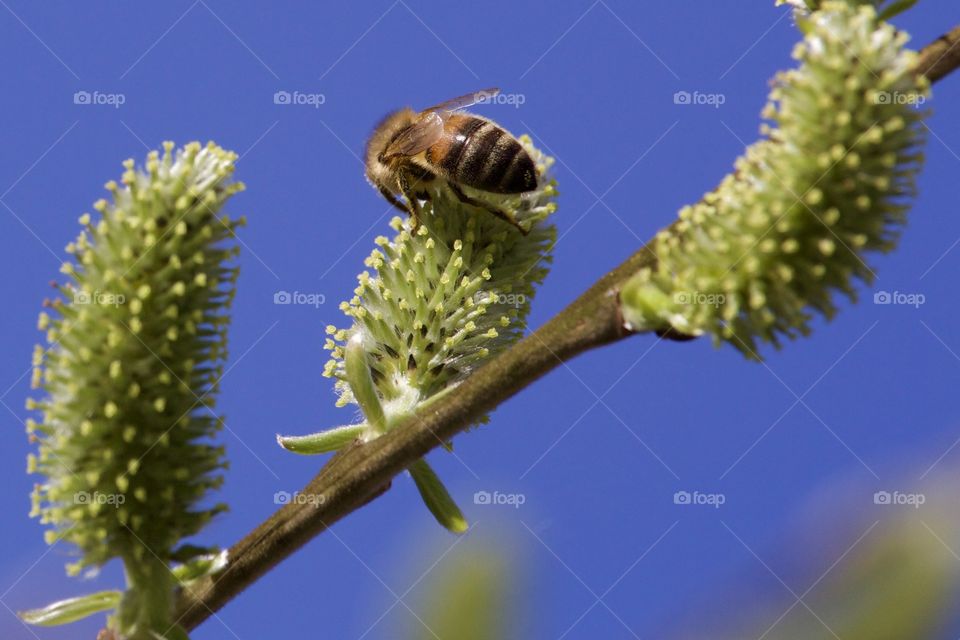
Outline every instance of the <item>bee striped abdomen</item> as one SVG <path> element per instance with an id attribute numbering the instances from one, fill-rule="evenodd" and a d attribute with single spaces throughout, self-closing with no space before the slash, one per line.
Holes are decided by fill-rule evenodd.
<path id="1" fill-rule="evenodd" d="M 459 183 L 482 190 L 497 193 L 522 193 L 536 188 L 537 180 L 535 165 L 521 145 L 509 134 L 494 123 L 471 116 L 457 118 L 449 123 L 451 130 L 450 143 L 442 156 L 440 165 L 452 179 Z"/>
<path id="2" fill-rule="evenodd" d="M 468 142 L 477 131 L 485 125 L 485 121 L 471 117 L 456 116 L 451 118 L 442 141 L 434 145 L 427 150 L 427 160 L 432 164 L 436 164 L 450 176 L 454 176 Z"/>

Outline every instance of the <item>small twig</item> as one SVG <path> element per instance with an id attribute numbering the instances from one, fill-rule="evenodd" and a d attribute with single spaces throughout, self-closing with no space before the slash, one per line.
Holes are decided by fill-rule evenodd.
<path id="1" fill-rule="evenodd" d="M 313 499 L 285 505 L 229 550 L 229 565 L 222 573 L 202 579 L 179 599 L 177 617 L 184 628 L 193 629 L 253 582 L 326 528 L 384 492 L 395 475 L 554 368 L 582 352 L 614 342 L 630 335 L 621 322 L 618 300 L 620 286 L 642 267 L 654 265 L 655 258 L 648 245 L 636 252 L 539 329 L 479 369 L 455 389 L 377 439 L 362 445 L 355 445 L 334 456 L 301 492 Z M 960 25 L 920 51 L 916 72 L 935 82 L 960 67 Z M 664 335 L 668 338 L 681 339 L 685 336 Z"/>

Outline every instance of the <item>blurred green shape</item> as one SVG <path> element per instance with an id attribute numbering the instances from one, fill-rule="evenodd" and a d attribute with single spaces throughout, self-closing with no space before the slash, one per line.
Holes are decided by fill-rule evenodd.
<path id="1" fill-rule="evenodd" d="M 763 637 L 772 640 L 807 640 L 823 638 L 850 640 L 918 640 L 939 638 L 950 609 L 959 564 L 945 542 L 955 530 L 948 522 L 936 520 L 927 521 L 904 518 L 892 523 L 880 523 L 804 599 L 808 609 L 800 603 Z"/>
<path id="2" fill-rule="evenodd" d="M 435 569 L 422 605 L 419 609 L 423 612 L 421 619 L 408 637 L 412 640 L 499 640 L 516 636 L 510 629 L 514 611 L 511 605 L 511 589 L 513 578 L 501 555 L 490 549 L 472 549 L 452 557 Z"/>

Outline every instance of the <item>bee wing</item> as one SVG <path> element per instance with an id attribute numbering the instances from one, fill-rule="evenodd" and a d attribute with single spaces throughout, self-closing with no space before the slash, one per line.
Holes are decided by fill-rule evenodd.
<path id="1" fill-rule="evenodd" d="M 435 112 L 421 113 L 416 122 L 394 140 L 385 151 L 384 156 L 388 158 L 395 156 L 413 156 L 423 151 L 441 139 L 444 127 L 444 120 Z"/>
<path id="2" fill-rule="evenodd" d="M 426 112 L 451 112 L 466 108 L 497 95 L 500 91 L 499 88 L 494 87 L 469 93 L 446 101 L 423 110 Z"/>
<path id="3" fill-rule="evenodd" d="M 405 156 L 413 156 L 423 151 L 440 140 L 443 134 L 444 120 L 449 113 L 466 108 L 500 93 L 498 88 L 489 88 L 460 96 L 425 109 L 419 116 L 416 122 L 393 142 L 387 149 L 384 154 L 387 158 L 400 155 Z"/>

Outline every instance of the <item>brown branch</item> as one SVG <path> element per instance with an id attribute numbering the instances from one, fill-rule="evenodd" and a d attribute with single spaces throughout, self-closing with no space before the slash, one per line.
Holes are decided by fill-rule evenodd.
<path id="1" fill-rule="evenodd" d="M 960 25 L 959 25 L 922 49 L 919 53 L 916 69 L 919 74 L 924 75 L 932 82 L 936 82 L 960 66 Z"/>
<path id="2" fill-rule="evenodd" d="M 417 414 L 376 440 L 349 448 L 334 456 L 300 493 L 316 497 L 303 503 L 285 505 L 230 549 L 228 567 L 215 576 L 204 578 L 180 597 L 176 616 L 184 627 L 191 630 L 252 583 L 323 530 L 384 492 L 395 475 L 563 362 L 583 352 L 620 340 L 628 335 L 621 321 L 618 300 L 620 286 L 642 267 L 654 264 L 654 256 L 648 244 L 604 277 L 542 327 L 485 365 L 450 393 L 420 409 Z M 960 26 L 921 50 L 916 71 L 935 82 L 960 66 Z M 663 336 L 680 340 L 684 336 Z"/>

